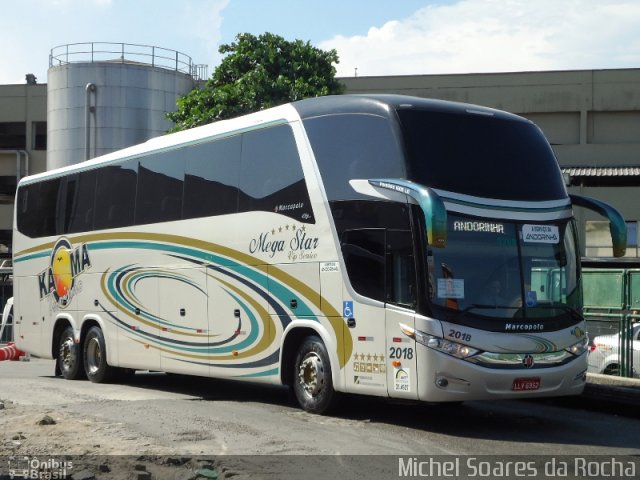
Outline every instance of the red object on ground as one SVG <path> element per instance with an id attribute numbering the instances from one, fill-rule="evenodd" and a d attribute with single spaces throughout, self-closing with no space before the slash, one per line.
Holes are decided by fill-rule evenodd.
<path id="1" fill-rule="evenodd" d="M 12 341 L 7 346 L 0 348 L 0 361 L 7 360 L 18 360 L 20 357 L 25 355 L 25 352 L 20 351 L 15 345 Z"/>

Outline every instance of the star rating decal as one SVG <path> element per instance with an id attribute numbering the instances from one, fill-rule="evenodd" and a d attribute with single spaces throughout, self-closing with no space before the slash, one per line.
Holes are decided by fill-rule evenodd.
<path id="1" fill-rule="evenodd" d="M 294 232 L 299 229 L 300 230 L 304 232 L 306 231 L 306 226 L 302 224 L 301 228 L 294 224 L 286 224 L 283 226 L 279 226 L 276 230 L 276 228 L 271 229 L 271 234 L 274 235 L 277 233 L 281 233 L 284 231 L 292 231 Z"/>

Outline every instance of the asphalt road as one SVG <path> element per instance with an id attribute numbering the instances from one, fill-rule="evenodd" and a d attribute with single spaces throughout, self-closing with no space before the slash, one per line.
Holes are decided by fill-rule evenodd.
<path id="1" fill-rule="evenodd" d="M 348 397 L 334 416 L 319 416 L 306 413 L 295 407 L 286 389 L 216 380 L 139 372 L 124 384 L 92 384 L 86 381 L 67 381 L 53 376 L 53 361 L 34 359 L 30 362 L 0 362 L 0 399 L 7 407 L 0 411 L 0 454 L 23 453 L 44 453 L 206 455 L 400 455 L 602 455 L 607 456 L 640 455 L 640 418 L 593 407 L 580 399 L 556 401 L 513 401 L 471 402 L 460 405 L 407 405 L 366 397 Z M 34 426 L 36 420 L 46 414 L 56 419 L 59 431 L 53 434 Z"/>

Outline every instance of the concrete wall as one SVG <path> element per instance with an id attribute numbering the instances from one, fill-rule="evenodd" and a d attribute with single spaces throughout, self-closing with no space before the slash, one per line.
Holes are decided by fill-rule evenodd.
<path id="1" fill-rule="evenodd" d="M 26 126 L 26 140 L 24 148 L 28 155 L 28 168 L 26 164 L 26 157 L 22 154 L 18 156 L 22 162 L 20 176 L 29 173 L 41 172 L 45 170 L 46 158 L 46 150 L 34 150 L 34 122 L 46 122 L 47 116 L 46 106 L 47 84 L 23 84 L 21 85 L 0 85 L 0 123 L 9 122 L 24 122 Z M 10 240 L 13 221 L 13 207 L 12 198 L 2 195 L 0 199 L 0 244 L 7 244 Z M 0 151 L 0 176 L 18 178 L 18 169 L 17 154 L 12 151 Z"/>
<path id="2" fill-rule="evenodd" d="M 0 122 L 26 122 L 26 149 L 29 154 L 30 172 L 32 173 L 44 171 L 46 162 L 46 150 L 34 150 L 33 122 L 47 122 L 47 84 L 23 85 L 0 85 Z M 11 153 L 6 154 L 0 153 L 0 175 L 16 175 L 16 169 L 15 154 Z"/>

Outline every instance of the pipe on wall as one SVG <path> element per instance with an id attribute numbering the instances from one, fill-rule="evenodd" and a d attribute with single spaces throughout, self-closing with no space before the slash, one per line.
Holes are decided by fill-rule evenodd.
<path id="1" fill-rule="evenodd" d="M 92 83 L 88 83 L 85 88 L 85 94 L 86 92 L 85 101 L 85 160 L 91 159 L 91 113 L 95 113 L 95 105 L 91 107 L 91 94 L 96 92 L 97 86 Z M 95 141 L 95 135 L 94 138 Z"/>
<path id="2" fill-rule="evenodd" d="M 27 150 L 4 149 L 0 149 L 0 154 L 16 154 L 16 184 L 19 183 L 20 179 L 24 177 L 29 175 L 29 165 L 30 159 L 29 154 Z M 24 168 L 23 165 L 22 158 L 24 155 Z"/>
<path id="3" fill-rule="evenodd" d="M 17 181 L 18 183 L 23 176 L 29 176 L 29 155 L 28 151 L 24 150 L 17 150 L 16 153 L 16 160 L 17 164 L 16 166 L 17 170 L 16 171 Z M 22 167 L 21 157 L 23 154 L 25 159 L 24 162 L 24 171 Z M 21 174 L 24 172 L 24 175 Z"/>

